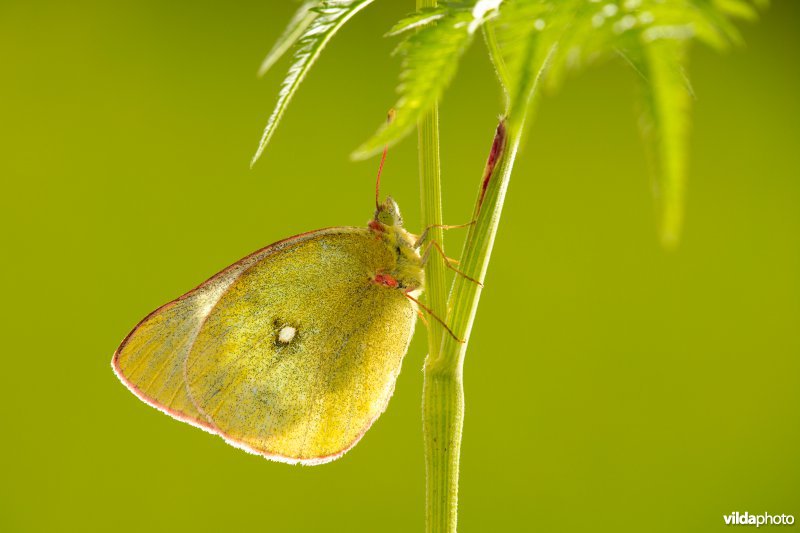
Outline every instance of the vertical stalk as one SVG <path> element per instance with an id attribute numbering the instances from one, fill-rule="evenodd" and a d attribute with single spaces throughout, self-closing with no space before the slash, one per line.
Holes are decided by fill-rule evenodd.
<path id="1" fill-rule="evenodd" d="M 428 353 L 424 369 L 423 402 L 423 423 L 426 469 L 426 532 L 431 533 L 456 532 L 456 517 L 460 439 L 463 416 L 463 389 L 460 375 L 442 373 L 434 370 L 433 361 L 439 360 L 439 352 L 445 331 L 436 320 L 430 320 L 428 330 Z M 422 228 L 442 224 L 441 181 L 440 174 L 438 107 L 434 106 L 418 123 L 418 143 Z M 430 307 L 439 318 L 446 319 L 447 288 L 443 260 L 435 254 L 431 254 L 425 267 L 427 300 Z M 429 241 L 437 241 L 443 248 L 443 230 L 437 227 L 429 230 Z M 416 0 L 416 8 L 435 7 L 437 0 Z"/>
<path id="2" fill-rule="evenodd" d="M 507 88 L 508 74 L 492 30 L 487 36 L 488 50 L 506 92 L 507 118 L 498 125 L 477 197 L 473 223 L 470 227 L 458 267 L 466 276 L 455 276 L 445 308 L 448 312 L 443 316 L 459 340 L 439 330 L 439 337 L 429 336 L 430 349 L 425 365 L 425 380 L 423 394 L 423 409 L 426 457 L 426 532 L 431 533 L 456 533 L 460 451 L 464 414 L 463 363 L 502 211 L 505 196 L 524 128 L 534 102 L 539 79 L 546 68 L 552 49 L 539 56 L 535 48 L 529 44 L 518 90 L 512 94 Z M 428 290 L 439 289 L 440 279 L 428 281 Z M 434 188 L 423 175 L 422 188 L 429 192 Z M 426 153 L 421 138 L 421 158 Z M 418 6 L 432 5 L 418 0 Z M 438 223 L 425 219 L 424 224 Z M 437 337 L 442 344 L 434 344 Z"/>
<path id="3" fill-rule="evenodd" d="M 438 316 L 446 321 L 459 340 L 446 333 L 433 319 L 429 328 L 429 350 L 424 369 L 423 404 L 423 421 L 426 461 L 426 533 L 456 533 L 460 452 L 464 415 L 463 363 L 502 211 L 506 192 L 525 125 L 532 110 L 540 79 L 547 66 L 554 47 L 541 52 L 530 42 L 526 48 L 519 85 L 510 92 L 508 73 L 490 23 L 486 39 L 489 53 L 505 91 L 507 117 L 498 126 L 481 182 L 475 207 L 473 223 L 470 227 L 458 267 L 466 276 L 454 276 L 448 299 L 444 297 L 444 265 L 440 258 L 431 257 L 426 269 L 426 288 L 431 307 Z M 423 227 L 441 223 L 441 197 L 439 167 L 438 111 L 435 105 L 419 124 L 419 146 Z M 435 7 L 437 0 L 416 0 L 417 8 Z M 431 238 L 442 243 L 442 230 L 432 230 Z"/>
<path id="4" fill-rule="evenodd" d="M 434 106 L 418 123 L 418 147 L 421 212 L 423 228 L 442 224 L 441 182 L 440 175 L 438 108 Z M 440 317 L 444 317 L 446 312 L 446 284 L 443 260 L 436 254 L 431 254 L 425 266 L 427 300 L 430 308 Z M 433 319 L 429 326 L 429 353 L 437 353 L 445 329 Z M 443 247 L 443 230 L 438 227 L 432 227 L 428 233 L 427 242 L 436 241 Z"/>
<path id="5" fill-rule="evenodd" d="M 430 354 L 425 364 L 423 395 L 423 404 L 424 432 L 426 456 L 426 533 L 456 533 L 460 449 L 464 410 L 463 382 L 460 369 L 450 372 L 441 372 L 433 363 Z"/>
<path id="6" fill-rule="evenodd" d="M 459 342 L 448 334 L 442 336 L 439 349 L 431 352 L 426 360 L 423 396 L 423 409 L 426 453 L 427 485 L 426 532 L 431 533 L 456 533 L 460 451 L 464 417 L 463 363 L 468 339 L 480 296 L 481 286 L 461 276 L 456 276 L 453 282 L 446 319 L 457 336 L 465 342 Z M 498 129 L 484 176 L 475 212 L 476 222 L 470 229 L 460 265 L 469 276 L 482 281 L 487 267 L 519 138 L 514 139 L 510 150 L 508 150 L 505 124 L 501 123 Z"/>

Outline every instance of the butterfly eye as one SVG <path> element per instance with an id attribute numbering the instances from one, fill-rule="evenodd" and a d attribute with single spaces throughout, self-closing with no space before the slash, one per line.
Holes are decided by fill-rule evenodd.
<path id="1" fill-rule="evenodd" d="M 386 199 L 383 204 L 381 204 L 376 212 L 375 219 L 381 223 L 388 226 L 402 226 L 403 222 L 399 207 L 397 203 L 393 198 L 389 196 Z"/>

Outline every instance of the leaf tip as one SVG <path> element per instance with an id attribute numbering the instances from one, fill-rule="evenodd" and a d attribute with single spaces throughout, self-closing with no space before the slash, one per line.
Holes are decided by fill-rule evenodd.
<path id="1" fill-rule="evenodd" d="M 350 155 L 350 159 L 354 161 L 362 161 L 370 158 L 378 153 L 380 149 L 375 147 L 371 141 L 367 141 L 354 150 Z"/>
<path id="2" fill-rule="evenodd" d="M 265 144 L 261 143 L 257 149 L 255 153 L 251 159 L 249 164 L 249 168 L 252 170 L 256 164 L 263 154 L 265 148 Z"/>
<path id="3" fill-rule="evenodd" d="M 659 237 L 662 247 L 667 251 L 673 251 L 677 249 L 680 243 L 683 223 L 683 210 L 681 204 L 665 205 L 661 218 L 659 228 Z"/>
<path id="4" fill-rule="evenodd" d="M 261 78 L 267 73 L 274 63 L 274 61 L 269 61 L 268 57 L 260 66 L 257 72 L 256 76 L 257 78 Z"/>

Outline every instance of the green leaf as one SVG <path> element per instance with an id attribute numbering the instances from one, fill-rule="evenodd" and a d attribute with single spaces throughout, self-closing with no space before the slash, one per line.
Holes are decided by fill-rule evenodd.
<path id="1" fill-rule="evenodd" d="M 714 0 L 714 5 L 718 10 L 731 16 L 747 20 L 755 20 L 758 15 L 756 9 L 751 3 L 744 0 Z"/>
<path id="2" fill-rule="evenodd" d="M 505 89 L 508 97 L 507 112 L 512 130 L 516 123 L 521 122 L 515 117 L 521 117 L 538 92 L 540 85 L 557 49 L 558 38 L 563 28 L 561 24 L 557 24 L 559 12 L 568 12 L 558 5 L 554 7 L 548 2 L 524 0 L 506 0 L 499 16 L 487 29 L 490 40 L 490 57 L 505 84 Z M 549 26 L 545 20 L 546 17 L 550 20 Z"/>
<path id="3" fill-rule="evenodd" d="M 535 40 L 539 48 L 546 49 L 555 48 L 549 65 L 548 84 L 555 89 L 560 85 L 569 71 L 579 70 L 597 62 L 614 58 L 618 50 L 645 46 L 650 42 L 663 39 L 697 39 L 720 49 L 741 39 L 730 19 L 731 16 L 748 16 L 753 13 L 752 2 L 744 0 L 542 0 L 506 0 L 502 6 L 498 24 L 498 41 L 504 56 L 513 56 L 515 49 L 520 50 L 526 40 Z M 516 68 L 508 67 L 512 78 Z M 507 59 L 506 64 L 513 65 L 513 59 Z"/>
<path id="4" fill-rule="evenodd" d="M 498 18 L 486 29 L 490 52 L 508 96 L 509 129 L 530 111 L 535 98 L 527 96 L 533 75 L 537 87 L 543 79 L 552 89 L 560 86 L 569 71 L 579 70 L 599 61 L 622 55 L 627 56 L 643 76 L 645 83 L 642 129 L 650 151 L 659 209 L 661 239 L 667 248 L 677 243 L 682 225 L 687 159 L 687 141 L 691 98 L 682 66 L 689 42 L 695 38 L 719 49 L 740 41 L 740 36 L 730 17 L 753 17 L 752 2 L 744 0 L 568 0 L 505 0 Z"/>
<path id="5" fill-rule="evenodd" d="M 501 0 L 479 0 L 470 4 L 447 4 L 445 9 L 432 24 L 424 27 L 401 42 L 396 51 L 403 57 L 398 91 L 399 98 L 394 106 L 396 117 L 393 122 L 381 125 L 377 132 L 353 153 L 353 158 L 362 159 L 378 153 L 386 145 L 392 144 L 410 132 L 421 116 L 437 102 L 457 71 L 459 60 L 473 40 L 474 33 L 496 13 Z M 425 17 L 423 11 L 417 19 L 412 19 L 412 23 Z"/>
<path id="6" fill-rule="evenodd" d="M 314 8 L 316 15 L 297 41 L 297 48 L 294 54 L 294 60 L 282 84 L 276 105 L 268 121 L 262 136 L 257 150 L 251 162 L 251 167 L 259 159 L 270 140 L 290 101 L 299 86 L 325 46 L 341 27 L 345 24 L 357 13 L 375 1 L 373 0 L 323 0 L 318 7 Z"/>
<path id="7" fill-rule="evenodd" d="M 444 17 L 447 12 L 446 7 L 441 6 L 432 8 L 425 8 L 402 19 L 393 26 L 385 35 L 387 37 L 395 36 L 410 30 L 422 27 Z"/>
<path id="8" fill-rule="evenodd" d="M 297 10 L 282 34 L 275 43 L 263 61 L 257 74 L 262 77 L 284 54 L 288 49 L 298 41 L 308 27 L 319 14 L 313 9 L 318 6 L 320 0 L 311 0 L 303 3 Z"/>
<path id="9" fill-rule="evenodd" d="M 641 55 L 633 61 L 642 76 L 642 110 L 640 126 L 647 147 L 654 184 L 654 189 L 659 215 L 659 231 L 662 243 L 667 249 L 677 245 L 683 224 L 687 167 L 689 116 L 692 97 L 684 70 L 687 42 L 678 40 L 659 40 L 643 48 Z"/>

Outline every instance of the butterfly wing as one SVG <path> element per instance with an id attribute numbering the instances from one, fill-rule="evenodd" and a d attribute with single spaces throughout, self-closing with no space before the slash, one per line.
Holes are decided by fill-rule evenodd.
<path id="1" fill-rule="evenodd" d="M 195 406 L 188 395 L 184 380 L 184 362 L 205 318 L 227 288 L 239 274 L 256 260 L 260 251 L 216 275 L 192 291 L 157 309 L 142 320 L 125 339 L 116 351 L 112 360 L 112 367 L 119 378 L 134 394 L 147 403 L 178 419 L 205 429 L 213 430 L 211 425 Z"/>
<path id="2" fill-rule="evenodd" d="M 372 283 L 375 272 L 392 269 L 396 255 L 369 230 L 354 228 L 317 231 L 272 246 L 234 265 L 194 291 L 153 313 L 126 339 L 115 358 L 115 368 L 138 396 L 174 416 L 217 433 L 234 445 L 276 460 L 314 464 L 334 460 L 354 445 L 386 407 L 417 319 L 413 305 L 400 291 Z"/>
<path id="3" fill-rule="evenodd" d="M 112 362 L 112 367 L 119 378 L 134 394 L 147 403 L 178 419 L 213 432 L 213 427 L 189 398 L 183 377 L 185 361 L 207 315 L 234 280 L 249 267 L 287 246 L 297 244 L 317 233 L 324 234 L 335 230 L 327 229 L 296 236 L 273 244 L 248 256 L 214 276 L 193 290 L 155 310 L 142 320 L 125 339 L 115 353 Z"/>

